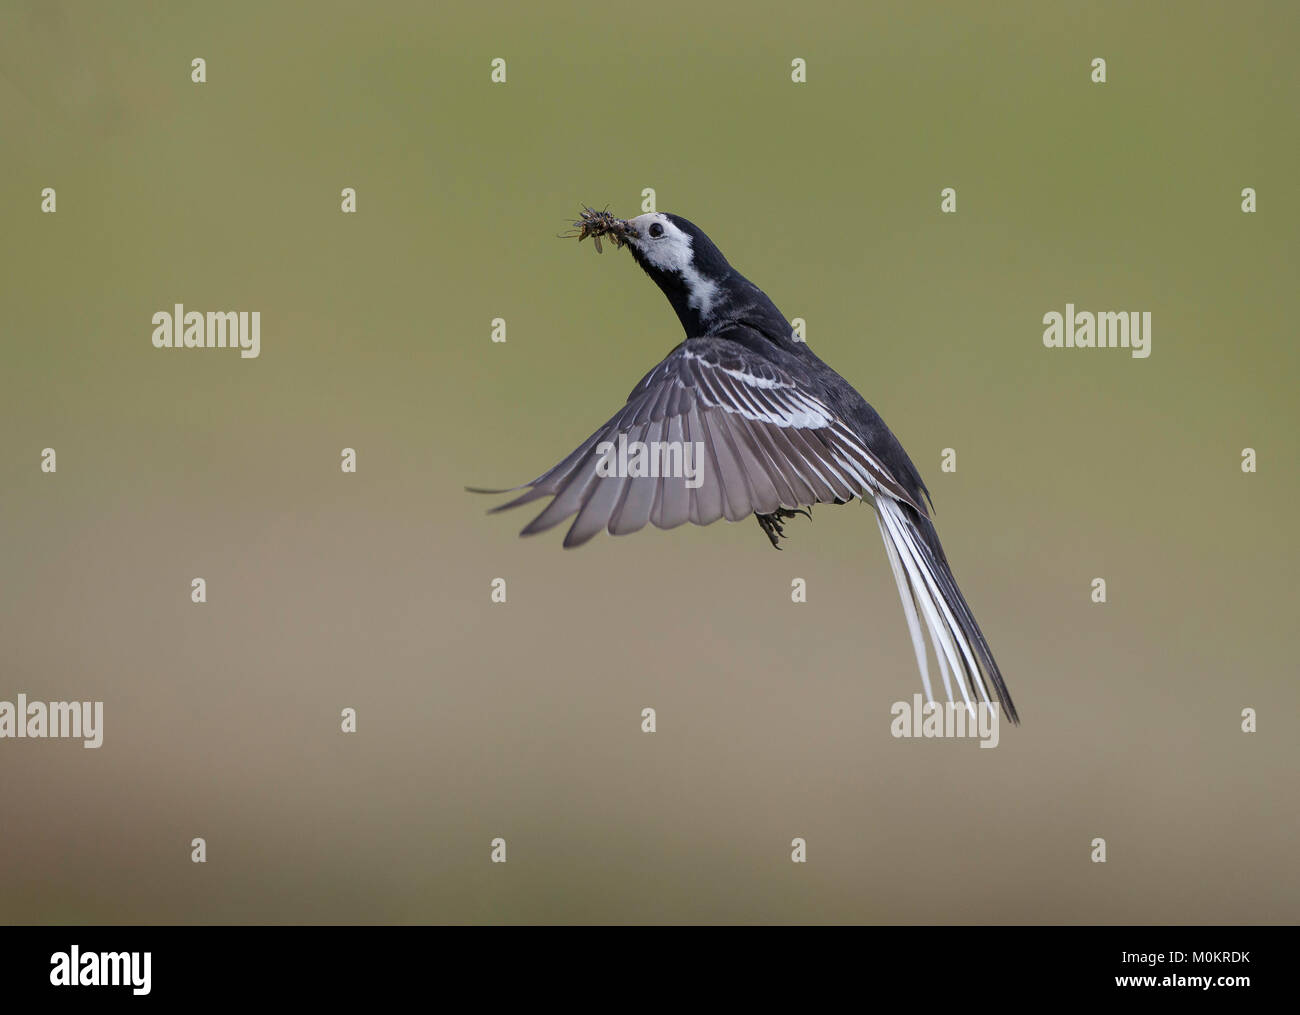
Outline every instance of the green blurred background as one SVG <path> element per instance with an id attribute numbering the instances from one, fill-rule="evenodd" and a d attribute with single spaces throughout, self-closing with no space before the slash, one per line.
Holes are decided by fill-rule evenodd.
<path id="1" fill-rule="evenodd" d="M 0 595 L 0 696 L 105 701 L 105 744 L 0 740 L 0 920 L 7 922 L 1292 922 L 1299 917 L 1296 652 L 1297 214 L 1297 21 L 1293 3 L 542 5 L 9 2 L 0 6 L 0 199 L 4 225 Z M 891 738 L 889 706 L 920 689 L 903 618 L 875 523 L 865 508 L 820 509 L 774 554 L 752 520 L 559 547 L 562 530 L 520 541 L 526 513 L 489 517 L 463 485 L 505 486 L 531 478 L 577 445 L 681 336 L 669 307 L 626 255 L 555 239 L 583 202 L 637 214 L 643 187 L 705 229 L 883 414 L 928 479 L 950 559 L 997 653 L 1025 722 L 998 746 Z M 262 355 L 153 349 L 151 314 L 174 305 L 262 311 Z M 1151 310 L 1154 352 L 1043 349 L 1041 316 L 1069 302 L 1090 310 Z M 358 188 L 358 214 L 339 213 L 342 187 Z M 488 862 L 492 837 L 508 839 L 509 863 Z M 358 449 L 358 474 L 339 472 L 340 448 Z M 357 734 L 339 733 L 340 709 L 359 709 Z M 808 604 L 789 603 L 791 577 L 808 580 Z M 957 188 L 958 214 L 940 215 L 939 192 Z M 809 863 L 789 862 L 792 837 L 808 839 Z M 207 578 L 209 603 L 190 604 L 193 576 Z M 492 578 L 507 578 L 509 603 L 489 603 Z M 659 733 L 639 732 L 644 706 L 658 709 Z M 1242 708 L 1258 709 L 1259 733 L 1239 731 Z M 489 82 L 491 58 L 507 59 L 507 84 Z M 208 840 L 208 863 L 190 863 L 192 837 Z M 58 450 L 58 474 L 39 471 L 42 448 Z M 1089 601 L 1095 576 L 1108 579 L 1109 603 Z M 1108 84 L 1088 80 L 1095 56 L 1108 60 Z M 1258 189 L 1259 213 L 1240 212 L 1245 186 Z M 57 188 L 57 214 L 39 213 L 45 186 Z M 1107 838 L 1109 862 L 1089 862 L 1095 836 Z M 807 84 L 790 83 L 792 58 L 807 59 Z M 493 317 L 507 319 L 507 343 L 488 340 Z M 190 83 L 192 58 L 207 60 L 207 84 Z M 1258 449 L 1258 474 L 1239 470 L 1246 446 Z M 957 449 L 958 471 L 939 471 L 942 448 Z"/>

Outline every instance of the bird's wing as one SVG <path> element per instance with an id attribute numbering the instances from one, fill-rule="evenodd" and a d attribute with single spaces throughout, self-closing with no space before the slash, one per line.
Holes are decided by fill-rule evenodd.
<path id="1" fill-rule="evenodd" d="M 649 523 L 666 530 L 689 521 L 698 525 L 807 506 L 884 494 L 926 513 L 857 434 L 793 375 L 742 345 L 725 339 L 691 339 L 676 348 L 634 388 L 624 408 L 560 463 L 526 485 L 528 491 L 493 511 L 505 510 L 551 495 L 552 502 L 522 530 L 525 535 L 544 531 L 575 515 L 564 541 L 566 548 L 582 544 L 604 529 L 617 536 L 637 531 Z M 620 437 L 628 443 L 627 474 L 618 474 Z M 641 462 L 653 472 L 637 474 L 637 443 L 647 448 Z"/>

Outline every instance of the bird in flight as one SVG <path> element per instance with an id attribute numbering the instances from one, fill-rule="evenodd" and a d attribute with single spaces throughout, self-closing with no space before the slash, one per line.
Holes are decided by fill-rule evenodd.
<path id="1" fill-rule="evenodd" d="M 996 702 L 1015 724 L 1019 718 L 991 650 L 955 580 L 930 517 L 928 489 L 899 441 L 859 393 L 796 338 L 787 319 L 760 289 L 734 269 L 704 231 L 678 215 L 654 212 L 626 220 L 585 208 L 572 236 L 592 236 L 599 251 L 602 235 L 625 247 L 668 299 L 684 328 L 685 338 L 635 386 L 622 409 L 563 460 L 532 481 L 509 490 L 474 490 L 483 493 L 525 492 L 492 512 L 553 498 L 520 534 L 532 535 L 572 518 L 563 546 L 579 546 L 603 530 L 622 536 L 651 524 L 664 529 L 753 516 L 777 549 L 787 521 L 817 504 L 866 500 L 874 509 L 898 589 L 927 699 L 933 699 L 923 628 L 928 633 L 949 702 L 953 675 L 968 710 L 974 698 L 991 707 Z"/>

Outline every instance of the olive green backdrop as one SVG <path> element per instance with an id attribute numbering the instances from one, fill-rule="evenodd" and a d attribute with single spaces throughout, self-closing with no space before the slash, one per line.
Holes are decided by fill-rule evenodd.
<path id="1" fill-rule="evenodd" d="M 0 374 L 0 696 L 105 701 L 105 744 L 0 740 L 0 920 L 114 922 L 1289 922 L 1300 916 L 1296 855 L 1297 358 L 1298 29 L 1293 4 L 372 4 L 7 2 L 0 9 L 3 368 Z M 520 541 L 527 514 L 488 517 L 463 485 L 507 486 L 531 478 L 577 445 L 681 336 L 671 309 L 625 254 L 555 239 L 584 201 L 635 215 L 644 189 L 706 230 L 884 415 L 927 477 L 954 568 L 996 651 L 1025 721 L 995 748 L 890 737 L 890 705 L 920 690 L 909 640 L 875 522 L 863 506 L 818 509 L 775 554 L 752 521 L 599 540 L 566 553 L 559 531 Z M 153 349 L 151 315 L 173 306 L 262 312 L 262 355 Z M 1153 354 L 1043 348 L 1041 316 L 1066 306 L 1153 313 Z M 957 188 L 958 214 L 939 213 L 941 188 Z M 340 473 L 341 448 L 358 450 L 358 474 Z M 1259 213 L 1241 213 L 1241 188 L 1257 188 Z M 641 708 L 658 709 L 658 733 L 640 732 Z M 192 577 L 208 580 L 208 603 L 190 603 Z M 789 862 L 793 837 L 807 839 L 809 863 Z M 508 841 L 508 864 L 488 861 L 495 836 Z M 358 709 L 358 733 L 339 732 L 344 707 Z M 41 188 L 57 189 L 57 213 L 40 213 Z M 808 581 L 808 603 L 789 602 L 794 576 Z M 1108 580 L 1108 603 L 1090 602 L 1092 578 Z M 1092 58 L 1107 59 L 1108 83 L 1090 82 Z M 192 838 L 207 840 L 208 863 L 190 863 Z M 1258 710 L 1258 733 L 1240 731 L 1242 708 Z M 495 577 L 507 579 L 508 603 L 488 601 Z M 1093 838 L 1107 839 L 1108 863 L 1090 862 Z M 58 473 L 40 472 L 44 447 L 57 449 Z M 1258 450 L 1258 473 L 1240 471 L 1244 447 Z M 790 82 L 793 58 L 807 60 L 807 84 Z M 340 213 L 340 190 L 351 186 L 359 211 Z"/>

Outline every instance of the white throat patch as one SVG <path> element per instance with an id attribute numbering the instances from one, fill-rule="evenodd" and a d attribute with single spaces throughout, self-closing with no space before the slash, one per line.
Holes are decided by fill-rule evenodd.
<path id="1" fill-rule="evenodd" d="M 707 319 L 718 297 L 719 284 L 702 276 L 694 265 L 692 237 L 675 226 L 665 213 L 647 213 L 630 220 L 637 229 L 637 237 L 631 240 L 648 263 L 661 270 L 680 274 L 688 291 L 688 305 Z M 655 224 L 662 226 L 663 232 L 658 237 L 651 235 L 650 227 Z"/>

